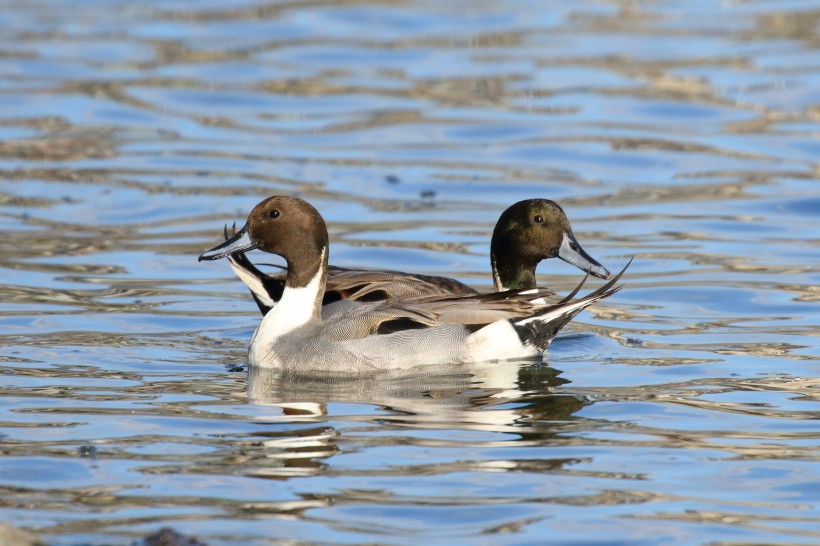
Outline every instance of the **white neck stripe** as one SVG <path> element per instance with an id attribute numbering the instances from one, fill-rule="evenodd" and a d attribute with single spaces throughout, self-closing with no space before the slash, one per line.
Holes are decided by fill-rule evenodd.
<path id="1" fill-rule="evenodd" d="M 328 249 L 324 248 L 320 258 L 321 266 L 316 274 L 306 286 L 297 288 L 286 285 L 280 300 L 265 316 L 254 334 L 254 338 L 251 343 L 267 346 L 280 337 L 296 329 L 312 323 L 321 323 L 321 308 L 322 300 L 320 295 L 324 288 L 322 284 L 326 268 L 323 260 Z"/>

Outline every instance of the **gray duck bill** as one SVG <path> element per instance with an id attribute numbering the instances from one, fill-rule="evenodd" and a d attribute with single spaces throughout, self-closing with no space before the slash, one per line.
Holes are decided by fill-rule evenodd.
<path id="1" fill-rule="evenodd" d="M 248 233 L 247 225 L 222 243 L 203 253 L 199 256 L 198 261 L 207 260 L 214 260 L 223 258 L 233 253 L 238 252 L 252 250 L 258 247 L 257 243 L 252 241 Z"/>
<path id="2" fill-rule="evenodd" d="M 589 255 L 581 246 L 573 234 L 565 232 L 563 240 L 558 252 L 558 257 L 563 260 L 599 278 L 606 279 L 610 278 L 610 272 L 603 266 Z"/>

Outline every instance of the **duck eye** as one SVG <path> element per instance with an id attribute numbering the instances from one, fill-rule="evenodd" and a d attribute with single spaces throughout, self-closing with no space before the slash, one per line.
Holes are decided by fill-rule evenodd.
<path id="1" fill-rule="evenodd" d="M 280 212 L 278 210 L 274 209 L 273 209 L 268 212 L 268 217 L 274 219 L 279 217 L 280 216 Z"/>
<path id="2" fill-rule="evenodd" d="M 542 223 L 544 220 L 543 216 L 542 216 L 539 214 L 538 214 L 534 216 L 533 220 L 537 223 Z"/>

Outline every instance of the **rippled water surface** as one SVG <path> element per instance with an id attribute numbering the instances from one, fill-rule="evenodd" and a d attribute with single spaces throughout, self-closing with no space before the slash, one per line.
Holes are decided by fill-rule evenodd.
<path id="1" fill-rule="evenodd" d="M 802 1 L 464 1 L 146 2 L 4 1 L 0 18 L 0 344 L 0 519 L 37 534 L 52 545 L 124 545 L 166 526 L 212 545 L 309 544 L 815 544 L 820 542 L 820 312 L 820 4 Z M 491 289 L 487 243 L 498 214 L 515 200 L 545 196 L 563 204 L 585 249 L 614 271 L 634 256 L 623 291 L 579 316 L 546 353 L 544 366 L 510 363 L 340 381 L 275 376 L 245 367 L 247 341 L 259 319 L 254 303 L 224 262 L 197 263 L 196 255 L 219 241 L 224 223 L 241 222 L 256 202 L 274 193 L 298 194 L 316 205 L 331 225 L 332 263 L 452 275 L 483 290 Z M 539 282 L 566 294 L 581 277 L 570 265 L 550 259 L 539 266 Z M 276 260 L 253 252 L 256 262 Z"/>

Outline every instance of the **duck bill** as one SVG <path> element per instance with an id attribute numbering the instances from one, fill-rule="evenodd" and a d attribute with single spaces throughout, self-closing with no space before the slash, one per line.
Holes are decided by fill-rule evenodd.
<path id="1" fill-rule="evenodd" d="M 572 233 L 565 232 L 561 245 L 558 252 L 558 257 L 563 260 L 594 276 L 604 279 L 610 278 L 610 272 L 603 266 L 587 254 L 585 250 L 580 245 Z"/>
<path id="2" fill-rule="evenodd" d="M 233 253 L 238 252 L 256 249 L 258 245 L 252 241 L 248 233 L 247 225 L 239 231 L 219 245 L 203 253 L 199 256 L 198 261 L 207 260 L 214 260 L 223 258 Z"/>

